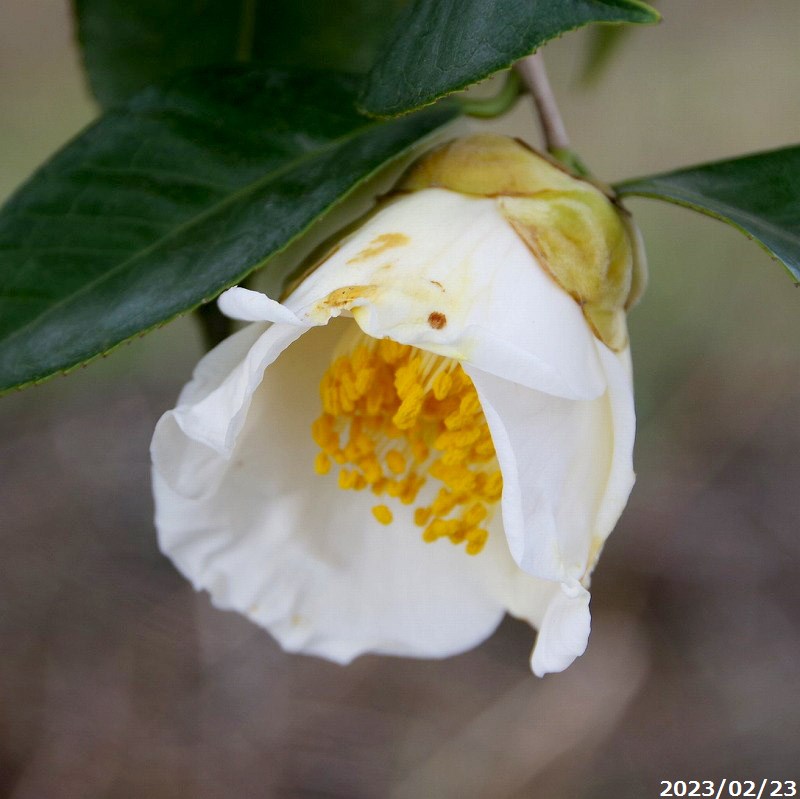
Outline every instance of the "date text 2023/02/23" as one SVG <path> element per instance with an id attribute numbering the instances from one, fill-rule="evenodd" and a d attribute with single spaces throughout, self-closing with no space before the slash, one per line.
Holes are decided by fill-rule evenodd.
<path id="1" fill-rule="evenodd" d="M 712 780 L 660 780 L 662 788 L 659 797 L 713 797 L 719 799 L 726 797 L 751 797 L 755 799 L 778 797 L 798 797 L 797 784 L 795 780 L 781 780 L 764 778 L 760 780 L 742 780 L 723 778 L 718 781 Z"/>

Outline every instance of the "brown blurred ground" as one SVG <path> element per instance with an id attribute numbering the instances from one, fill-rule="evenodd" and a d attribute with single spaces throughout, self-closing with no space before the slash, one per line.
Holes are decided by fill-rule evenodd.
<path id="1" fill-rule="evenodd" d="M 679 210 L 637 200 L 632 204 L 648 241 L 653 279 L 649 295 L 631 319 L 640 423 L 637 445 L 638 482 L 628 509 L 606 548 L 593 587 L 594 627 L 588 653 L 567 672 L 538 681 L 527 672 L 530 630 L 511 620 L 476 651 L 438 663 L 367 657 L 344 669 L 314 659 L 285 655 L 266 635 L 236 615 L 220 613 L 185 583 L 155 548 L 146 450 L 155 420 L 171 403 L 201 351 L 192 320 L 182 320 L 73 375 L 0 401 L 0 796 L 21 799 L 288 797 L 494 797 L 554 799 L 658 796 L 661 779 L 800 778 L 800 424 L 796 410 L 800 399 L 800 294 L 764 254 L 731 230 Z M 575 144 L 599 173 L 612 179 L 800 139 L 800 66 L 795 43 L 800 17 L 797 0 L 749 5 L 740 11 L 723 1 L 663 0 L 664 26 L 635 34 L 595 94 L 571 86 L 580 37 L 568 37 L 547 51 Z M 0 145 L 4 192 L 92 113 L 81 89 L 62 10 L 51 3 L 11 0 L 0 36 Z"/>

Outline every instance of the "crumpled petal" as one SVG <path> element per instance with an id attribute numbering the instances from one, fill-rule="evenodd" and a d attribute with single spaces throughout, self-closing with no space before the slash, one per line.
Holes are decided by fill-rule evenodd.
<path id="1" fill-rule="evenodd" d="M 253 322 L 266 321 L 307 327 L 309 325 L 285 306 L 262 293 L 239 287 L 234 287 L 223 292 L 218 299 L 218 307 L 227 316 L 234 319 Z"/>
<path id="2" fill-rule="evenodd" d="M 591 333 L 577 305 L 544 271 L 498 209 L 495 199 L 469 197 L 441 189 L 429 189 L 396 199 L 366 221 L 357 233 L 346 239 L 287 299 L 284 305 L 299 316 L 319 324 L 347 309 L 367 334 L 377 338 L 386 337 L 468 363 L 496 375 L 561 397 L 591 399 L 603 393 L 606 383 Z M 342 304 L 343 288 L 357 287 L 346 304 Z"/>
<path id="3" fill-rule="evenodd" d="M 531 670 L 539 677 L 549 673 L 562 671 L 585 652 L 590 632 L 591 618 L 589 607 L 590 596 L 588 591 L 577 582 L 561 584 L 554 594 L 539 625 L 539 632 L 531 657 Z"/>
<path id="4" fill-rule="evenodd" d="M 618 357 L 598 341 L 601 360 L 607 368 L 608 391 L 595 400 L 573 401 L 535 391 L 513 382 L 503 380 L 470 366 L 466 367 L 478 393 L 490 429 L 504 481 L 502 503 L 503 523 L 512 556 L 523 570 L 536 577 L 559 581 L 582 578 L 589 568 L 595 538 L 600 546 L 617 520 L 633 484 L 632 453 L 634 414 L 631 379 Z"/>
<path id="5" fill-rule="evenodd" d="M 509 557 L 471 558 L 445 541 L 432 546 L 423 542 L 406 506 L 393 507 L 395 522 L 386 528 L 373 519 L 370 509 L 377 501 L 369 492 L 341 491 L 333 474 L 324 479 L 312 472 L 316 449 L 308 430 L 318 412 L 317 385 L 337 339 L 336 324 L 311 331 L 269 367 L 267 381 L 247 367 L 250 332 L 227 346 L 225 354 L 229 370 L 215 389 L 197 392 L 198 406 L 191 405 L 194 389 L 185 392 L 186 404 L 165 415 L 157 429 L 153 444 L 154 484 L 160 545 L 196 587 L 208 589 L 217 607 L 235 609 L 268 629 L 286 649 L 320 655 L 342 663 L 366 651 L 439 658 L 474 647 L 494 630 L 505 610 L 496 592 L 488 587 L 505 583 L 516 568 Z M 249 405 L 246 423 L 223 448 L 211 447 L 197 438 L 202 431 L 176 420 L 208 413 L 228 383 L 238 381 L 248 373 L 247 396 L 236 400 Z M 493 545 L 502 553 L 506 546 L 500 534 Z M 256 339 L 256 349 L 277 325 Z M 208 470 L 215 470 L 215 479 L 209 483 Z M 207 372 L 204 362 L 197 372 Z"/>

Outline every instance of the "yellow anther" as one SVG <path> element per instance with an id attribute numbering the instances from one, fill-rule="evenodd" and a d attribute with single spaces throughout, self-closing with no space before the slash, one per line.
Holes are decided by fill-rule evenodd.
<path id="1" fill-rule="evenodd" d="M 472 424 L 472 420 L 469 416 L 464 414 L 459 411 L 457 411 L 448 415 L 444 420 L 444 424 L 448 431 L 458 430 L 467 425 Z"/>
<path id="2" fill-rule="evenodd" d="M 367 394 L 375 379 L 376 373 L 374 369 L 368 368 L 363 368 L 357 372 L 356 382 L 356 386 L 360 396 Z"/>
<path id="3" fill-rule="evenodd" d="M 428 471 L 433 477 L 448 485 L 455 475 L 455 466 L 443 464 L 441 457 L 431 464 Z"/>
<path id="4" fill-rule="evenodd" d="M 432 513 L 438 517 L 443 517 L 450 513 L 455 507 L 457 503 L 456 495 L 446 489 L 440 489 L 431 506 Z"/>
<path id="5" fill-rule="evenodd" d="M 385 490 L 388 495 L 395 498 L 399 498 L 401 496 L 404 487 L 402 482 L 397 480 L 387 480 Z"/>
<path id="6" fill-rule="evenodd" d="M 440 450 L 445 450 L 449 448 L 463 448 L 468 447 L 473 444 L 480 438 L 481 432 L 480 427 L 471 427 L 461 430 L 449 430 L 442 433 L 435 439 L 434 446 Z"/>
<path id="7" fill-rule="evenodd" d="M 374 456 L 360 460 L 358 464 L 363 474 L 366 483 L 374 486 L 377 483 L 382 479 L 383 473 L 380 465 L 376 458 Z"/>
<path id="8" fill-rule="evenodd" d="M 433 542 L 446 535 L 447 526 L 445 520 L 436 518 L 426 528 L 423 533 L 423 539 L 427 542 Z"/>
<path id="9" fill-rule="evenodd" d="M 324 414 L 312 423 L 312 436 L 315 442 L 322 449 L 326 451 L 338 448 L 338 436 L 333 427 L 334 422 L 334 418 L 328 414 Z"/>
<path id="10" fill-rule="evenodd" d="M 460 544 L 465 540 L 467 529 L 463 524 L 463 523 L 457 520 L 453 520 L 454 523 L 448 535 L 449 540 L 454 544 Z"/>
<path id="11" fill-rule="evenodd" d="M 425 462 L 429 456 L 429 449 L 423 440 L 416 440 L 412 442 L 411 447 L 414 460 L 418 464 Z"/>
<path id="12" fill-rule="evenodd" d="M 449 371 L 440 371 L 434 379 L 432 386 L 433 395 L 435 399 L 441 401 L 447 396 L 453 385 L 453 379 Z"/>
<path id="13" fill-rule="evenodd" d="M 476 455 L 481 456 L 486 456 L 495 457 L 495 451 L 491 437 L 483 437 L 475 443 L 474 448 Z"/>
<path id="14" fill-rule="evenodd" d="M 383 338 L 379 344 L 379 353 L 382 360 L 388 364 L 393 364 L 400 360 L 403 356 L 407 355 L 408 347 L 400 344 L 388 338 Z"/>
<path id="15" fill-rule="evenodd" d="M 361 432 L 357 437 L 354 443 L 359 454 L 362 455 L 369 455 L 373 453 L 375 448 L 375 442 L 367 435 Z"/>
<path id="16" fill-rule="evenodd" d="M 349 470 L 344 469 L 339 472 L 338 479 L 338 484 L 341 489 L 346 490 L 353 487 L 355 480 L 355 473 Z"/>
<path id="17" fill-rule="evenodd" d="M 475 492 L 476 480 L 477 475 L 473 472 L 463 468 L 463 473 L 455 480 L 450 483 L 452 490 L 460 494 L 467 495 L 473 494 Z"/>
<path id="18" fill-rule="evenodd" d="M 334 379 L 327 374 L 321 383 L 320 390 L 323 408 L 327 415 L 334 417 L 338 416 L 340 409 L 338 399 L 338 388 Z"/>
<path id="19" fill-rule="evenodd" d="M 427 541 L 433 541 L 445 537 L 450 538 L 453 536 L 457 536 L 461 526 L 459 520 L 452 520 L 436 519 L 428 525 L 423 534 L 423 538 Z"/>
<path id="20" fill-rule="evenodd" d="M 331 466 L 331 460 L 325 452 L 319 452 L 315 458 L 314 466 L 316 473 L 323 475 L 329 473 Z"/>
<path id="21" fill-rule="evenodd" d="M 458 448 L 453 448 L 444 453 L 441 458 L 442 463 L 446 465 L 456 465 L 463 462 L 468 459 L 471 451 L 469 448 L 460 449 Z"/>
<path id="22" fill-rule="evenodd" d="M 484 505 L 480 503 L 474 503 L 461 517 L 462 521 L 469 527 L 474 527 L 481 523 L 488 515 L 488 511 Z"/>
<path id="23" fill-rule="evenodd" d="M 499 500 L 502 493 L 502 475 L 500 471 L 495 471 L 488 476 L 482 492 L 484 497 L 491 502 Z"/>
<path id="24" fill-rule="evenodd" d="M 377 505 L 372 508 L 373 515 L 380 524 L 389 525 L 393 520 L 393 515 L 390 509 L 385 505 Z"/>
<path id="25" fill-rule="evenodd" d="M 486 531 L 476 526 L 465 531 L 465 539 L 471 543 L 480 542 L 487 535 Z"/>
<path id="26" fill-rule="evenodd" d="M 406 460 L 402 453 L 393 449 L 388 452 L 385 459 L 387 467 L 395 474 L 398 475 L 403 474 L 406 470 Z"/>
<path id="27" fill-rule="evenodd" d="M 384 401 L 383 394 L 380 390 L 376 390 L 368 394 L 366 400 L 366 412 L 369 417 L 374 417 L 379 415 Z"/>
<path id="28" fill-rule="evenodd" d="M 462 397 L 459 406 L 460 413 L 466 416 L 475 415 L 482 411 L 479 399 L 476 392 L 472 392 Z"/>
<path id="29" fill-rule="evenodd" d="M 365 370 L 372 365 L 374 359 L 370 350 L 367 346 L 361 345 L 362 346 L 357 346 L 351 357 L 352 368 L 356 375 L 360 375 L 364 369 Z"/>
<path id="30" fill-rule="evenodd" d="M 477 554 L 485 544 L 488 532 L 482 527 L 502 493 L 502 477 L 496 463 L 491 437 L 473 383 L 458 363 L 387 339 L 378 341 L 359 333 L 350 336 L 320 382 L 323 413 L 312 425 L 312 436 L 320 450 L 314 459 L 314 471 L 325 475 L 338 463 L 338 486 L 349 491 L 369 488 L 374 495 L 413 506 L 429 478 L 441 483 L 431 503 L 414 508 L 413 518 L 426 542 L 445 538 L 454 544 L 464 545 L 469 554 Z M 371 512 L 382 525 L 391 523 L 393 516 L 388 503 L 374 506 Z"/>
<path id="31" fill-rule="evenodd" d="M 478 528 L 470 531 L 466 536 L 467 541 L 466 552 L 470 555 L 476 555 L 481 552 L 485 545 L 488 538 L 488 531 L 482 528 Z"/>
<path id="32" fill-rule="evenodd" d="M 425 483 L 425 479 L 420 477 L 412 472 L 402 483 L 402 489 L 399 496 L 401 501 L 405 504 L 411 504 L 415 501 L 419 491 Z"/>
<path id="33" fill-rule="evenodd" d="M 343 384 L 339 384 L 338 389 L 338 400 L 340 408 L 345 414 L 349 414 L 353 412 L 355 408 L 355 402 L 349 395 Z"/>
<path id="34" fill-rule="evenodd" d="M 412 427 L 415 423 L 421 409 L 424 396 L 424 392 L 422 388 L 419 384 L 413 384 L 392 419 L 392 421 L 399 430 L 406 430 Z"/>
<path id="35" fill-rule="evenodd" d="M 344 448 L 343 452 L 345 457 L 348 462 L 355 463 L 360 456 L 359 450 L 353 441 L 350 441 Z"/>
<path id="36" fill-rule="evenodd" d="M 413 391 L 420 393 L 424 396 L 424 392 L 420 383 L 421 359 L 417 357 L 411 360 L 403 366 L 397 369 L 394 380 L 394 386 L 398 396 L 402 401 Z"/>
<path id="37" fill-rule="evenodd" d="M 425 507 L 417 507 L 414 512 L 414 524 L 423 528 L 429 521 L 431 514 L 431 508 Z"/>
<path id="38" fill-rule="evenodd" d="M 458 368 L 451 373 L 452 383 L 451 394 L 459 394 L 466 389 L 475 391 L 471 381 L 462 368 Z"/>

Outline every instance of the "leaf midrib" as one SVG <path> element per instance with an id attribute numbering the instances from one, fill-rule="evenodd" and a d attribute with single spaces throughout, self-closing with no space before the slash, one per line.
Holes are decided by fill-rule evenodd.
<path id="1" fill-rule="evenodd" d="M 185 231 L 233 203 L 297 167 L 357 138 L 367 131 L 384 123 L 382 120 L 365 120 L 366 124 L 347 134 L 334 139 L 322 147 L 304 155 L 272 171 L 261 178 L 234 191 L 223 199 L 192 218 L 185 221 L 151 244 L 112 267 L 67 296 L 50 306 L 5 337 L 0 336 L 0 344 L 5 345 L 61 308 L 77 299 L 88 291 L 101 284 L 140 259 L 146 256 Z"/>

